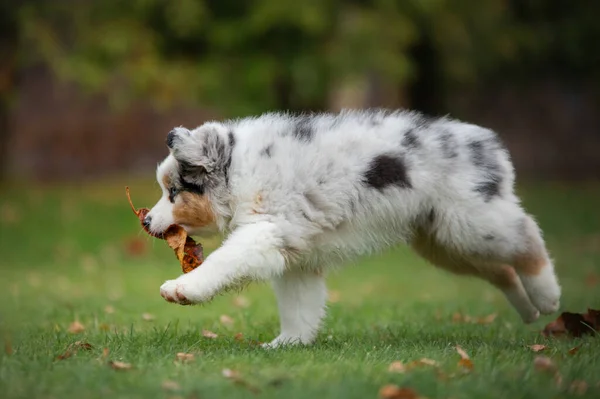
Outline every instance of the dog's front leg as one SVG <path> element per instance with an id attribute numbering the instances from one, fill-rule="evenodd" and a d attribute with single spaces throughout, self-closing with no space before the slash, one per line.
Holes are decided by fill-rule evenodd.
<path id="1" fill-rule="evenodd" d="M 290 270 L 272 279 L 273 286 L 277 299 L 280 316 L 281 330 L 280 335 L 270 343 L 264 346 L 269 347 L 276 347 L 291 344 L 309 344 L 314 341 L 322 319 L 325 314 L 325 308 L 327 297 L 327 291 L 324 277 L 313 271 Z"/>
<path id="2" fill-rule="evenodd" d="M 284 247 L 284 241 L 280 230 L 276 224 L 268 222 L 259 222 L 240 227 L 231 233 L 221 247 L 208 256 L 202 265 L 193 271 L 183 275 L 176 279 L 165 282 L 160 289 L 161 296 L 168 301 L 186 305 L 200 303 L 208 301 L 222 291 L 239 285 L 248 280 L 265 280 L 282 274 L 285 268 L 285 261 L 282 251 Z"/>

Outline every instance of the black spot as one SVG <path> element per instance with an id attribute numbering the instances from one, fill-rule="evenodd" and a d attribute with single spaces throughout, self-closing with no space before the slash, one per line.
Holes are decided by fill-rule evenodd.
<path id="1" fill-rule="evenodd" d="M 167 135 L 166 144 L 168 148 L 173 148 L 173 145 L 176 138 L 176 133 L 175 129 L 172 129 Z"/>
<path id="2" fill-rule="evenodd" d="M 205 189 L 203 185 L 193 184 L 195 183 L 190 183 L 184 180 L 184 179 L 181 175 L 179 181 L 179 182 L 181 186 L 181 190 L 184 191 L 200 195 L 204 195 L 205 191 Z"/>
<path id="3" fill-rule="evenodd" d="M 485 202 L 489 202 L 495 197 L 500 195 L 500 186 L 503 180 L 502 171 L 495 155 L 496 148 L 493 140 L 488 142 L 494 148 L 488 147 L 487 141 L 475 141 L 468 144 L 471 154 L 471 160 L 474 165 L 482 175 L 481 181 L 474 186 L 474 191 L 482 195 Z"/>
<path id="4" fill-rule="evenodd" d="M 491 178 L 490 180 L 476 184 L 474 191 L 480 193 L 484 198 L 484 202 L 489 202 L 491 199 L 500 194 L 499 190 L 500 182 Z"/>
<path id="5" fill-rule="evenodd" d="M 415 149 L 420 147 L 421 145 L 420 141 L 416 134 L 414 129 L 409 129 L 404 135 L 404 137 L 402 141 L 402 145 L 408 149 Z"/>
<path id="6" fill-rule="evenodd" d="M 434 222 L 435 220 L 435 210 L 436 209 L 432 208 L 429 213 L 428 217 L 428 221 L 430 224 Z"/>
<path id="7" fill-rule="evenodd" d="M 273 144 L 272 144 L 270 145 L 269 145 L 262 150 L 260 151 L 260 155 L 269 158 L 271 158 L 272 154 L 271 153 L 273 146 Z"/>
<path id="8" fill-rule="evenodd" d="M 484 240 L 489 241 L 494 240 L 495 238 L 495 236 L 491 234 L 487 234 L 483 236 Z"/>
<path id="9" fill-rule="evenodd" d="M 484 144 L 480 141 L 475 141 L 468 144 L 471 154 L 472 163 L 479 168 L 487 168 L 486 157 L 484 151 Z"/>
<path id="10" fill-rule="evenodd" d="M 407 174 L 407 169 L 402 159 L 397 158 L 389 155 L 379 155 L 370 162 L 368 170 L 365 173 L 363 177 L 363 181 L 370 186 L 381 191 L 384 188 L 390 185 L 395 185 L 404 188 L 410 188 L 412 187 Z"/>
<path id="11" fill-rule="evenodd" d="M 314 131 L 311 125 L 309 117 L 300 117 L 296 122 L 294 126 L 293 135 L 299 140 L 305 142 L 309 142 L 313 139 Z"/>
<path id="12" fill-rule="evenodd" d="M 452 133 L 448 131 L 443 131 L 439 137 L 439 139 L 443 155 L 447 158 L 454 158 L 458 156 L 458 150 L 457 152 L 458 147 L 454 137 Z"/>
<path id="13" fill-rule="evenodd" d="M 234 135 L 233 131 L 229 131 L 228 136 L 229 145 L 231 148 L 232 151 L 236 143 L 235 135 Z"/>
<path id="14" fill-rule="evenodd" d="M 186 177 L 193 179 L 197 178 L 201 176 L 205 173 L 205 169 L 200 166 L 196 166 L 184 161 L 180 161 L 178 165 L 179 165 L 179 184 L 182 191 L 192 192 L 200 195 L 204 194 L 205 190 L 204 186 L 196 183 L 192 183 L 185 180 Z"/>

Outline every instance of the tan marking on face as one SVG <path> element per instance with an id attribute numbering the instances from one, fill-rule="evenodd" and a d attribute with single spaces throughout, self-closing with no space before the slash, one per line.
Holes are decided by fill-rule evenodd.
<path id="1" fill-rule="evenodd" d="M 173 209 L 173 215 L 175 223 L 195 228 L 203 227 L 214 223 L 216 219 L 207 196 L 186 192 L 180 192 L 177 196 Z"/>
<path id="2" fill-rule="evenodd" d="M 169 189 L 171 185 L 171 179 L 169 175 L 164 175 L 162 179 L 163 186 L 166 190 L 170 190 Z"/>

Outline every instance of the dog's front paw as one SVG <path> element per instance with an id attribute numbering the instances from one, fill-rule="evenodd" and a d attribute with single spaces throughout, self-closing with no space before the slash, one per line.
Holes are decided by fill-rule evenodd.
<path id="1" fill-rule="evenodd" d="M 183 305 L 189 305 L 201 303 L 209 299 L 209 295 L 206 294 L 202 288 L 202 286 L 198 284 L 186 274 L 174 280 L 167 280 L 160 288 L 160 295 L 169 302 L 177 303 Z"/>

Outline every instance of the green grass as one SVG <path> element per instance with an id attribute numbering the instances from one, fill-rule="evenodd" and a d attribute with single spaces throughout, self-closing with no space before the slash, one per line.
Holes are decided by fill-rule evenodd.
<path id="1" fill-rule="evenodd" d="M 404 247 L 360 261 L 330 278 L 329 286 L 338 298 L 330 306 L 325 325 L 314 346 L 265 351 L 250 341 L 267 341 L 277 336 L 278 322 L 275 300 L 268 285 L 254 284 L 241 294 L 250 302 L 246 308 L 233 305 L 237 293 L 228 294 L 203 307 L 181 307 L 167 303 L 157 293 L 162 281 L 178 276 L 179 265 L 165 244 L 142 234 L 126 202 L 122 181 L 75 187 L 3 187 L 0 200 L 0 337 L 12 351 L 0 352 L 0 398 L 80 398 L 103 397 L 149 398 L 224 398 L 247 397 L 282 398 L 376 398 L 380 387 L 389 383 L 410 387 L 429 398 L 547 398 L 576 396 L 568 391 L 573 380 L 585 380 L 589 385 L 586 397 L 600 397 L 600 340 L 597 336 L 564 340 L 542 338 L 538 332 L 554 317 L 546 317 L 531 326 L 524 326 L 499 293 L 483 282 L 452 276 L 430 267 Z M 539 219 L 556 262 L 564 293 L 561 308 L 576 311 L 600 306 L 600 288 L 586 285 L 586 276 L 600 271 L 600 186 L 543 185 L 521 190 L 526 208 Z M 564 382 L 558 387 L 552 375 L 533 370 L 535 355 L 527 346 L 536 343 L 548 345 L 544 354 L 554 359 Z M 400 375 L 386 371 L 392 361 L 408 362 L 426 357 L 440 362 L 439 370 L 427 366 Z M 152 204 L 158 191 L 154 184 L 132 184 L 133 201 L 139 206 Z M 475 368 L 470 374 L 457 373 L 457 343 L 471 355 Z M 452 322 L 455 312 L 477 317 L 498 313 L 496 320 L 486 325 Z M 89 342 L 94 348 L 64 360 L 55 360 L 73 341 Z M 224 367 L 238 371 L 246 381 L 261 390 L 258 394 L 221 376 Z M 195 353 L 195 361 L 185 365 L 174 360 L 177 352 Z M 132 239 L 148 245 L 141 255 L 127 253 Z M 107 364 L 111 359 L 133 364 L 132 370 L 112 370 Z M 86 327 L 81 334 L 68 333 L 68 326 L 76 319 Z M 161 387 L 165 380 L 175 381 L 181 389 L 166 390 Z M 235 320 L 232 326 L 220 324 L 219 317 L 225 313 Z M 215 340 L 201 336 L 203 328 L 219 334 Z M 214 240 L 204 242 L 208 251 L 219 243 Z M 144 321 L 142 313 L 154 314 L 155 320 Z M 582 346 L 575 355 L 568 355 L 569 348 Z M 233 339 L 241 331 L 245 341 Z M 104 359 L 104 347 L 110 351 Z M 108 305 L 114 313 L 104 311 Z"/>

